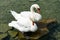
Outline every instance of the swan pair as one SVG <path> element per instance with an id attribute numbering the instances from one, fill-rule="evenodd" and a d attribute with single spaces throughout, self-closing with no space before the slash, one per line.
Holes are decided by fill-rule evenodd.
<path id="1" fill-rule="evenodd" d="M 17 12 L 13 11 L 11 11 L 11 13 L 13 16 L 17 21 L 13 21 L 7 25 L 11 26 L 9 27 L 13 27 L 22 32 L 29 32 L 27 31 L 35 32 L 38 28 L 35 22 L 39 21 L 42 17 L 41 16 L 39 13 L 40 9 L 39 5 L 37 4 L 33 4 L 30 9 L 30 11 L 24 11 L 18 14 Z M 37 12 L 34 12 L 34 8 L 36 8 Z"/>

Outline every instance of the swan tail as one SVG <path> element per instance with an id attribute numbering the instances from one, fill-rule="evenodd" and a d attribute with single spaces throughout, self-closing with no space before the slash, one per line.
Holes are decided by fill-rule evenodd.
<path id="1" fill-rule="evenodd" d="M 10 24 L 9 22 L 8 26 L 12 26 L 11 22 Z"/>
<path id="2" fill-rule="evenodd" d="M 7 25 L 11 26 L 9 27 L 17 27 L 18 26 L 16 21 L 13 21 Z"/>
<path id="3" fill-rule="evenodd" d="M 12 22 L 7 25 L 11 27 L 12 27 L 14 23 L 14 21 L 12 21 Z"/>
<path id="4" fill-rule="evenodd" d="M 10 10 L 11 13 L 16 20 L 18 19 L 18 15 L 17 12 Z"/>

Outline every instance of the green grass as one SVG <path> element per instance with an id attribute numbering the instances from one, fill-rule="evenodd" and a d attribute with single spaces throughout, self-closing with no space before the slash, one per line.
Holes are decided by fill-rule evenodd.
<path id="1" fill-rule="evenodd" d="M 15 20 L 12 15 L 11 15 L 10 10 L 13 10 L 17 12 L 20 13 L 22 11 L 30 10 L 30 6 L 35 3 L 39 4 L 40 7 L 41 7 L 41 13 L 40 14 L 42 15 L 43 19 L 45 18 L 45 19 L 48 19 L 48 18 L 55 18 L 60 23 L 60 0 L 38 0 L 34 2 L 31 2 L 29 0 L 0 0 L 0 27 L 1 29 L 0 29 L 0 32 L 2 31 L 2 32 L 4 32 L 10 28 L 8 27 L 8 23 L 11 22 L 12 20 Z M 2 25 L 2 26 L 1 26 Z M 4 31 L 5 30 L 5 31 Z"/>

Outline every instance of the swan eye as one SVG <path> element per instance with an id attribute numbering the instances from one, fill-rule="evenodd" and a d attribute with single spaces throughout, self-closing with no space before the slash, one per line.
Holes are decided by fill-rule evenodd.
<path id="1" fill-rule="evenodd" d="M 37 9 L 40 10 L 40 8 Z"/>

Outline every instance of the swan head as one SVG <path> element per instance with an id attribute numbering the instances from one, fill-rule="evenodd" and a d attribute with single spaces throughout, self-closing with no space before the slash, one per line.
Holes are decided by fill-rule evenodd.
<path id="1" fill-rule="evenodd" d="M 32 13 L 33 11 L 34 13 L 34 9 L 35 7 L 38 13 L 40 12 L 40 8 L 38 4 L 33 4 L 30 9 Z"/>

